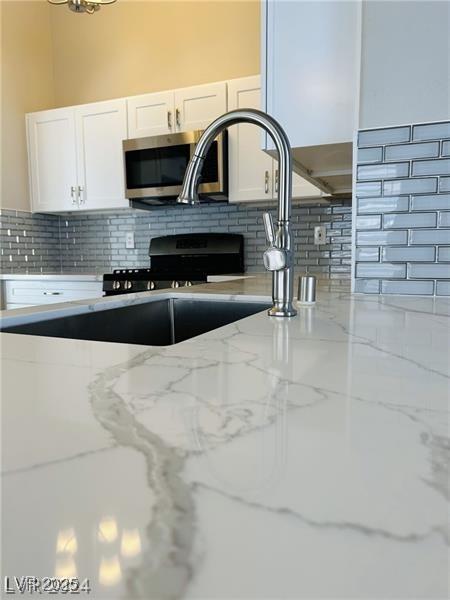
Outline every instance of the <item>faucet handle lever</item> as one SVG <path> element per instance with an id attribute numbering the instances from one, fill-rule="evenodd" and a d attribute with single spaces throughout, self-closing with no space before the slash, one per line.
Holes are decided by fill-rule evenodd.
<path id="1" fill-rule="evenodd" d="M 263 218 L 266 235 L 267 240 L 271 246 L 275 246 L 275 234 L 273 220 L 271 213 L 267 212 L 263 213 Z"/>

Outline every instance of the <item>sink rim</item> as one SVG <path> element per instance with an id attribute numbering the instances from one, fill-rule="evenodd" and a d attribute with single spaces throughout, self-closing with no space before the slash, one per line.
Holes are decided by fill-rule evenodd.
<path id="1" fill-rule="evenodd" d="M 42 305 L 7 311 L 0 311 L 0 333 L 4 333 L 3 329 L 18 325 L 56 319 L 68 316 L 72 316 L 124 307 L 173 299 L 182 300 L 193 300 L 215 302 L 221 302 L 268 303 L 272 302 L 271 296 L 255 295 L 200 292 L 196 293 L 190 290 L 186 292 L 182 291 L 152 292 L 147 292 L 117 296 L 104 297 L 99 299 L 71 301 L 50 305 Z"/>

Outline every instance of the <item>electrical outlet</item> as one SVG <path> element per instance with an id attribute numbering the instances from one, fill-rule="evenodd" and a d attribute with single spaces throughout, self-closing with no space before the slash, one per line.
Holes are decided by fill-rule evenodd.
<path id="1" fill-rule="evenodd" d="M 135 232 L 126 232 L 125 245 L 126 249 L 133 249 L 135 248 L 134 233 Z"/>
<path id="2" fill-rule="evenodd" d="M 314 244 L 317 245 L 321 245 L 326 243 L 326 230 L 325 226 L 321 225 L 322 226 L 315 226 L 314 229 Z"/>

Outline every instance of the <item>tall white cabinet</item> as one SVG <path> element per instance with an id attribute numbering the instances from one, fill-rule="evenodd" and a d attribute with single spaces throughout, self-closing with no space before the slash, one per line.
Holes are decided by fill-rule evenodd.
<path id="1" fill-rule="evenodd" d="M 51 110 L 27 115 L 28 152 L 31 200 L 33 212 L 63 212 L 67 211 L 111 209 L 129 206 L 124 196 L 124 182 L 122 148 L 122 142 L 127 136 L 126 100 L 111 101 L 95 103 L 69 108 Z"/>
<path id="2" fill-rule="evenodd" d="M 262 141 L 261 129 L 251 124 L 240 124 L 229 128 L 229 202 L 244 202 L 273 200 L 277 198 L 278 172 L 278 165 L 277 161 L 261 149 Z M 261 109 L 261 80 L 260 75 L 228 81 L 228 110 L 247 108 Z M 297 174 L 293 172 L 293 199 L 321 200 L 323 194 L 317 187 L 306 181 Z"/>

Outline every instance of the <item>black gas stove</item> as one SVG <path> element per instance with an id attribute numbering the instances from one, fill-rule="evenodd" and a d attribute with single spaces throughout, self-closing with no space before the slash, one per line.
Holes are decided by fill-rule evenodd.
<path id="1" fill-rule="evenodd" d="M 243 250 L 243 236 L 237 234 L 217 233 L 193 233 L 182 235 L 172 235 L 153 238 L 150 243 L 149 251 L 150 261 L 150 268 L 130 269 L 116 269 L 111 273 L 103 275 L 103 290 L 106 296 L 171 288 L 187 287 L 206 282 L 208 275 L 214 275 L 244 272 Z"/>

